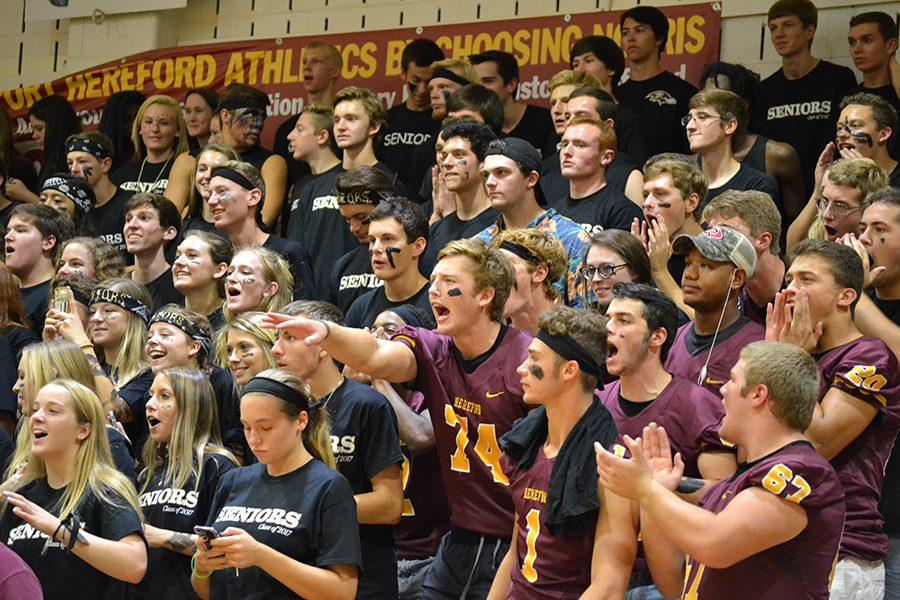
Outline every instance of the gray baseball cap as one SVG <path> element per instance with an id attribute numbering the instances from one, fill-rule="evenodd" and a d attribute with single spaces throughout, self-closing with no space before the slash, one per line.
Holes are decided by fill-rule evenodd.
<path id="1" fill-rule="evenodd" d="M 691 248 L 696 248 L 705 259 L 722 263 L 731 263 L 746 272 L 748 277 L 753 275 L 756 266 L 757 258 L 755 250 L 749 240 L 741 233 L 724 225 L 710 228 L 695 236 L 681 235 L 674 240 L 673 249 L 674 254 L 684 255 L 688 253 Z"/>

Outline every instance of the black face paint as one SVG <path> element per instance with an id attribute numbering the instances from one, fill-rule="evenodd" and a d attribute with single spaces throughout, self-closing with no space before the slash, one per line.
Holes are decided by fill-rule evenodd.
<path id="1" fill-rule="evenodd" d="M 850 134 L 853 139 L 858 142 L 866 145 L 872 148 L 873 144 L 873 139 L 871 135 L 864 133 L 853 131 L 851 131 Z"/>
<path id="2" fill-rule="evenodd" d="M 417 85 L 413 83 L 409 82 L 408 84 L 407 82 L 407 88 L 409 92 L 410 96 L 414 96 L 416 92 Z"/>
<path id="3" fill-rule="evenodd" d="M 452 95 L 452 92 L 448 89 L 442 89 L 441 92 L 445 102 L 446 102 L 448 98 Z"/>
<path id="4" fill-rule="evenodd" d="M 530 365 L 529 370 L 530 374 L 538 380 L 543 380 L 544 376 L 544 373 L 540 366 L 536 365 Z"/>
<path id="5" fill-rule="evenodd" d="M 389 247 L 385 249 L 386 255 L 391 268 L 396 268 L 396 265 L 392 255 L 397 254 L 401 253 L 401 249 L 393 247 Z"/>
<path id="6" fill-rule="evenodd" d="M 89 179 L 92 175 L 93 172 L 92 167 L 88 166 L 83 166 L 82 169 L 82 173 L 85 179 Z"/>
<path id="7" fill-rule="evenodd" d="M 458 288 L 451 288 L 451 289 L 447 291 L 447 296 L 452 297 L 460 296 L 462 293 L 460 289 Z"/>
<path id="8" fill-rule="evenodd" d="M 670 203 L 659 202 L 658 205 L 659 208 L 671 208 L 672 204 Z"/>

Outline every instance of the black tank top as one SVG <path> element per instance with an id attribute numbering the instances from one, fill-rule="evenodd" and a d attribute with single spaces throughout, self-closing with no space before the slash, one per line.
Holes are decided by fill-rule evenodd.
<path id="1" fill-rule="evenodd" d="M 758 135 L 744 159 L 743 164 L 763 173 L 767 173 L 766 166 L 766 148 L 769 138 L 762 135 Z"/>

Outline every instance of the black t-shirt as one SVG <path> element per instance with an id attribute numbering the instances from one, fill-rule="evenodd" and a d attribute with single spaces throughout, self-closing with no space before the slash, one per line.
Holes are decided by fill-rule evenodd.
<path id="1" fill-rule="evenodd" d="M 870 289 L 865 292 L 873 302 L 886 317 L 899 326 L 900 326 L 900 299 L 879 299 L 875 289 Z"/>
<path id="2" fill-rule="evenodd" d="M 359 534 L 353 491 L 345 478 L 319 461 L 314 459 L 297 469 L 279 477 L 269 475 L 264 465 L 258 464 L 232 470 L 221 478 L 211 508 L 207 524 L 221 532 L 230 526 L 243 529 L 261 543 L 299 562 L 321 568 L 339 564 L 361 566 Z M 239 575 L 231 568 L 214 571 L 211 576 L 210 597 L 219 600 L 294 600 L 297 595 L 257 566 L 240 570 Z"/>
<path id="3" fill-rule="evenodd" d="M 375 276 L 372 270 L 369 250 L 366 245 L 358 245 L 355 249 L 342 256 L 335 264 L 329 277 L 327 286 L 320 294 L 322 298 L 340 308 L 342 313 L 346 314 L 356 299 L 368 292 L 384 284 Z"/>
<path id="4" fill-rule="evenodd" d="M 9 201 L 9 204 L 0 210 L 0 224 L 5 232 L 8 228 L 8 224 L 11 214 L 15 207 L 25 203 L 13 201 Z"/>
<path id="5" fill-rule="evenodd" d="M 182 487 L 175 487 L 168 480 L 166 467 L 159 469 L 140 496 L 140 504 L 147 524 L 171 531 L 192 534 L 195 525 L 205 525 L 209 518 L 210 507 L 220 479 L 226 473 L 234 469 L 235 465 L 222 454 L 205 454 L 199 484 L 193 474 Z M 196 598 L 191 585 L 190 556 L 177 553 L 166 548 L 148 548 L 148 564 L 147 573 L 141 583 L 131 588 L 131 598 L 153 600 L 172 598 L 187 599 Z M 141 487 L 144 487 L 146 471 L 141 476 Z"/>
<path id="6" fill-rule="evenodd" d="M 139 456 L 145 440 L 149 432 L 149 428 L 145 414 L 145 406 L 149 398 L 149 390 L 155 377 L 149 367 L 118 388 L 118 394 L 128 405 L 131 411 L 131 422 L 122 424 L 126 434 L 131 441 L 135 457 Z M 111 370 L 108 364 L 103 367 L 108 376 Z"/>
<path id="7" fill-rule="evenodd" d="M 309 255 L 314 278 L 318 285 L 326 281 L 336 261 L 359 244 L 338 209 L 335 181 L 344 171 L 343 167 L 339 164 L 331 169 L 317 175 L 310 175 L 294 186 L 291 197 L 289 218 L 285 238 L 299 242 Z"/>
<path id="8" fill-rule="evenodd" d="M 432 191 L 431 168 L 436 165 L 435 140 L 428 140 L 414 149 L 410 160 L 411 164 L 408 175 L 411 184 L 407 188 L 410 194 L 417 196 L 409 199 L 422 203 L 432 200 Z"/>
<path id="9" fill-rule="evenodd" d="M 809 73 L 799 79 L 787 80 L 781 68 L 760 83 L 755 98 L 751 103 L 750 130 L 778 141 L 790 144 L 798 152 L 807 195 L 812 191 L 814 167 L 826 143 L 834 139 L 836 119 L 839 115 L 841 99 L 856 85 L 855 77 L 850 68 L 822 60 Z"/>
<path id="10" fill-rule="evenodd" d="M 516 137 L 527 141 L 546 156 L 553 152 L 552 142 L 557 139 L 549 109 L 533 105 L 527 104 L 526 109 L 520 121 L 509 133 L 505 133 L 503 137 Z"/>
<path id="11" fill-rule="evenodd" d="M 684 128 L 679 121 L 687 112 L 690 99 L 698 92 L 697 88 L 670 72 L 664 71 L 650 79 L 639 81 L 629 80 L 618 87 L 616 94 L 621 105 L 635 112 L 650 134 L 647 152 L 650 156 L 663 152 L 675 152 L 691 154 Z M 630 155 L 635 150 L 628 149 Z"/>
<path id="12" fill-rule="evenodd" d="M 27 319 L 29 324 L 38 337 L 42 337 L 43 325 L 49 306 L 49 296 L 51 284 L 51 279 L 44 282 L 30 287 L 20 287 L 19 289 Z"/>
<path id="13" fill-rule="evenodd" d="M 889 186 L 896 188 L 900 188 L 900 162 L 889 175 Z"/>
<path id="14" fill-rule="evenodd" d="M 306 162 L 297 160 L 293 158 L 293 153 L 288 150 L 288 142 L 287 137 L 295 127 L 300 115 L 298 114 L 287 118 L 276 130 L 275 137 L 273 143 L 273 152 L 284 158 L 287 164 L 288 174 L 288 187 L 294 184 L 302 178 L 310 174 L 310 167 Z"/>
<path id="15" fill-rule="evenodd" d="M 155 312 L 161 307 L 171 303 L 176 305 L 183 306 L 185 301 L 182 293 L 174 287 L 171 266 L 158 277 L 152 281 L 144 284 L 150 295 L 152 300 L 151 312 Z"/>
<path id="16" fill-rule="evenodd" d="M 543 194 L 551 206 L 565 198 L 569 192 L 569 181 L 562 176 L 558 150 L 543 160 L 542 172 L 539 180 Z M 625 194 L 628 179 L 633 171 L 639 170 L 631 156 L 623 152 L 617 152 L 614 159 L 607 168 L 604 175 L 608 186 Z"/>
<path id="17" fill-rule="evenodd" d="M 228 446 L 233 443 L 241 444 L 244 440 L 243 428 L 240 422 L 239 401 L 236 388 L 230 371 L 217 366 L 213 366 L 209 375 L 209 379 L 216 398 L 219 427 L 219 431 L 224 443 Z"/>
<path id="18" fill-rule="evenodd" d="M 608 184 L 598 191 L 584 198 L 574 200 L 568 194 L 563 198 L 552 205 L 561 214 L 579 224 L 590 236 L 606 229 L 619 229 L 629 232 L 634 218 L 643 219 L 643 215 L 640 208 L 620 191 L 613 188 Z"/>
<path id="19" fill-rule="evenodd" d="M 489 207 L 471 219 L 467 220 L 460 219 L 455 211 L 430 225 L 428 244 L 420 260 L 423 265 L 423 275 L 428 276 L 436 264 L 438 254 L 448 242 L 472 237 L 493 224 L 500 215 L 499 211 Z"/>
<path id="20" fill-rule="evenodd" d="M 403 463 L 403 456 L 400 448 L 396 416 L 386 398 L 369 386 L 346 379 L 327 399 L 326 405 L 330 419 L 332 448 L 335 454 L 338 470 L 349 482 L 355 495 L 372 492 L 371 479 L 386 468 Z M 387 525 L 359 525 L 363 567 L 356 598 L 376 600 L 397 598 L 396 559 L 392 526 Z"/>
<path id="21" fill-rule="evenodd" d="M 125 164 L 110 175 L 110 179 L 122 189 L 133 193 L 140 192 L 148 192 L 156 194 L 163 194 L 168 184 L 168 180 L 172 165 L 175 160 L 175 156 L 166 161 L 157 163 L 152 163 L 145 159 Z"/>
<path id="22" fill-rule="evenodd" d="M 295 300 L 314 300 L 318 298 L 313 275 L 310 266 L 310 258 L 306 251 L 299 243 L 276 236 L 271 234 L 264 243 L 263 246 L 281 255 L 287 262 L 294 279 L 293 296 Z"/>
<path id="23" fill-rule="evenodd" d="M 66 553 L 59 542 L 50 541 L 46 554 L 42 555 L 47 536 L 39 532 L 7 509 L 0 518 L 0 540 L 22 558 L 34 572 L 40 582 L 46 600 L 81 598 L 93 600 L 120 600 L 126 598 L 128 586 L 126 582 L 112 578 L 91 566 L 73 553 Z M 84 530 L 107 540 L 117 541 L 135 533 L 143 538 L 143 528 L 138 515 L 126 500 L 111 490 L 107 492 L 115 503 L 101 501 L 87 488 L 76 510 Z M 17 491 L 27 499 L 54 514 L 58 514 L 60 502 L 66 487 L 55 490 L 48 485 L 46 479 L 38 479 Z"/>
<path id="24" fill-rule="evenodd" d="M 10 178 L 21 180 L 28 189 L 37 194 L 41 191 L 38 182 L 38 175 L 34 165 L 23 155 L 17 153 L 9 157 L 8 164 L 8 172 Z"/>
<path id="25" fill-rule="evenodd" d="M 892 105 L 900 115 L 900 98 L 892 83 L 875 88 L 866 88 L 862 82 L 848 92 L 844 95 L 849 95 L 859 93 L 868 93 L 876 95 L 882 98 Z M 894 131 L 888 143 L 890 155 L 896 160 L 900 160 L 900 132 Z M 900 187 L 900 176 L 895 168 L 894 175 L 898 175 L 896 181 L 892 180 L 891 185 L 895 187 Z"/>
<path id="26" fill-rule="evenodd" d="M 41 338 L 34 333 L 30 328 L 12 325 L 0 330 L 0 411 L 5 411 L 15 415 L 17 411 L 17 395 L 12 391 L 17 377 L 18 366 L 22 351 L 26 346 L 40 342 Z"/>
<path id="27" fill-rule="evenodd" d="M 6 431 L 2 428 L 0 428 L 0 471 L 5 472 L 14 453 L 15 445 L 12 439 Z M 1 540 L 4 542 L 7 540 Z"/>
<path id="28" fill-rule="evenodd" d="M 645 125 L 634 111 L 620 104 L 616 109 L 614 121 L 614 129 L 617 140 L 617 156 L 626 155 L 629 161 L 639 169 L 650 156 L 650 136 Z M 607 180 L 611 179 L 608 171 Z"/>
<path id="29" fill-rule="evenodd" d="M 360 296 L 352 305 L 345 315 L 345 322 L 347 326 L 356 328 L 371 327 L 380 313 L 386 310 L 406 304 L 412 304 L 427 310 L 431 310 L 428 294 L 430 284 L 426 283 L 421 289 L 412 296 L 399 302 L 395 302 L 388 299 L 383 286 L 374 289 Z"/>
<path id="30" fill-rule="evenodd" d="M 134 483 L 136 479 L 135 467 L 135 463 L 134 459 L 131 455 L 131 448 L 124 436 L 115 428 L 107 425 L 106 430 L 114 465 L 118 471 L 127 477 Z"/>
<path id="31" fill-rule="evenodd" d="M 424 144 L 431 144 L 433 149 L 435 135 L 439 130 L 439 123 L 433 119 L 430 108 L 423 111 L 412 111 L 404 102 L 388 110 L 388 121 L 376 151 L 379 160 L 396 173 L 407 190 L 418 189 L 411 186 L 416 185 L 418 178 L 412 176 L 412 157 L 415 147 Z"/>
<path id="32" fill-rule="evenodd" d="M 779 188 L 775 179 L 766 173 L 756 170 L 742 163 L 735 175 L 721 186 L 714 188 L 710 187 L 703 203 L 707 204 L 726 190 L 746 191 L 751 190 L 764 192 L 770 195 L 784 218 L 784 212 L 780 197 Z"/>
<path id="33" fill-rule="evenodd" d="M 126 250 L 123 234 L 125 219 L 125 205 L 128 200 L 135 192 L 126 190 L 119 187 L 111 198 L 101 206 L 93 208 L 87 215 L 88 222 L 93 226 L 99 237 L 111 245 L 124 256 L 128 256 Z"/>
<path id="34" fill-rule="evenodd" d="M 239 154 L 242 161 L 252 164 L 257 170 L 261 171 L 263 165 L 274 153 L 258 145 Z"/>
<path id="35" fill-rule="evenodd" d="M 215 227 L 215 223 L 204 220 L 202 214 L 198 214 L 189 217 L 183 221 L 183 233 L 187 233 L 188 231 L 195 230 L 207 232 L 227 240 L 229 239 L 226 233 Z"/>

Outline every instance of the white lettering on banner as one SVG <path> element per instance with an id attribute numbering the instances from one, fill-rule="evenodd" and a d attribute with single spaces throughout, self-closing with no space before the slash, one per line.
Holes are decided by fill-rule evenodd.
<path id="1" fill-rule="evenodd" d="M 333 195 L 328 195 L 326 196 L 321 196 L 314 199 L 312 203 L 312 211 L 315 211 L 325 209 L 329 209 L 338 210 L 337 196 Z"/>
<path id="2" fill-rule="evenodd" d="M 798 116 L 806 116 L 810 120 L 827 119 L 830 115 L 832 102 L 828 100 L 814 101 L 781 105 L 769 107 L 767 114 L 767 120 L 773 120 Z"/>
<path id="3" fill-rule="evenodd" d="M 145 507 L 160 504 L 170 504 L 190 508 L 196 507 L 198 500 L 199 492 L 195 491 L 188 491 L 177 488 L 165 488 L 140 495 L 140 506 Z"/>
<path id="4" fill-rule="evenodd" d="M 298 526 L 302 517 L 302 513 L 275 508 L 266 508 L 231 506 L 226 506 L 221 510 L 216 518 L 216 522 L 221 521 L 234 521 L 244 523 L 263 523 L 273 525 L 278 525 L 286 528 L 293 529 Z"/>

